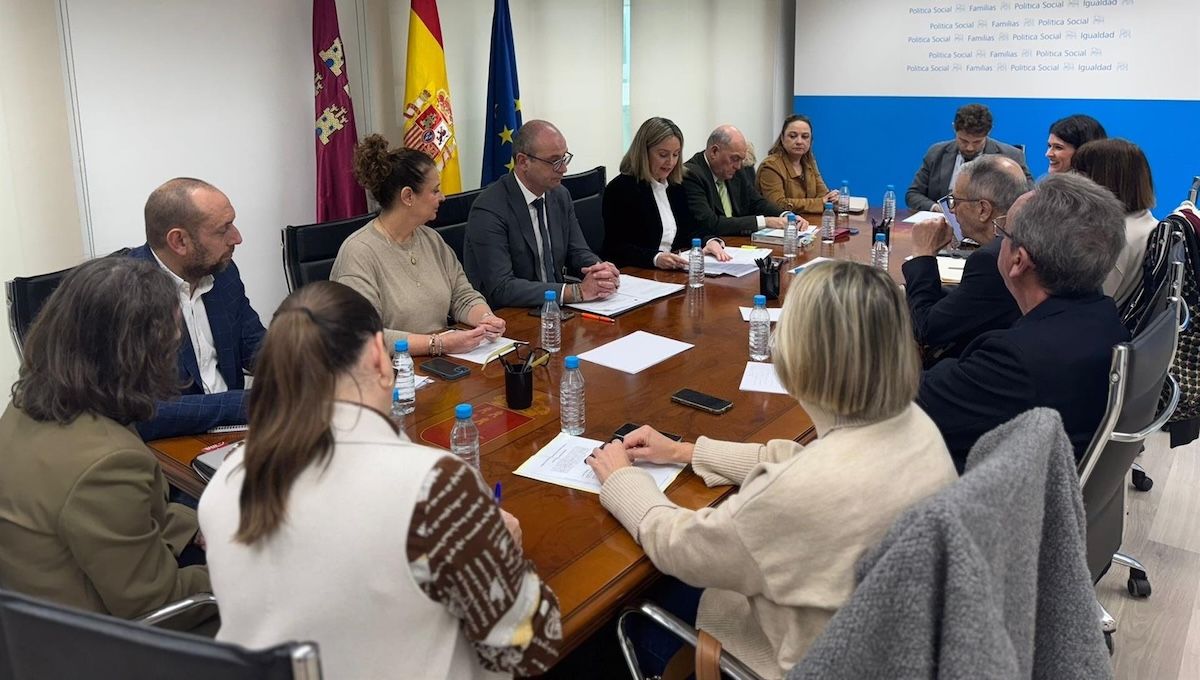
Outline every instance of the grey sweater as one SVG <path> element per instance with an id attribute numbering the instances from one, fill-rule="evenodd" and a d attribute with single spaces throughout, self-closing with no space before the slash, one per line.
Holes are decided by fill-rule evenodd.
<path id="1" fill-rule="evenodd" d="M 1099 613 L 1084 554 L 1085 518 L 1072 451 L 1057 411 L 1033 409 L 981 437 L 971 451 L 962 480 L 905 513 L 884 538 L 857 566 L 858 587 L 789 676 L 789 680 L 856 678 L 1112 678 L 1112 670 L 1099 625 Z"/>

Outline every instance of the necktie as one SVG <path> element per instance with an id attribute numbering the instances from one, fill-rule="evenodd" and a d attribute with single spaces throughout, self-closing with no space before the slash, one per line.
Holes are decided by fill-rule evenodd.
<path id="1" fill-rule="evenodd" d="M 544 206 L 544 198 L 540 197 L 532 201 L 537 213 L 539 231 L 541 238 L 542 251 L 541 256 L 543 272 L 542 271 L 542 282 L 554 282 L 558 281 L 555 271 L 554 262 L 549 234 L 545 219 Z"/>
<path id="2" fill-rule="evenodd" d="M 718 180 L 716 183 L 717 191 L 721 201 L 725 217 L 732 217 L 732 207 L 726 183 Z"/>

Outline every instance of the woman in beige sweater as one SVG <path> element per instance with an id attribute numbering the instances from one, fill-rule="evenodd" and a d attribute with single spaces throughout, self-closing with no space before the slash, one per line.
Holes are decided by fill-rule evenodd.
<path id="1" fill-rule="evenodd" d="M 355 150 L 355 177 L 382 207 L 378 217 L 350 236 L 341 246 L 331 272 L 330 279 L 349 286 L 367 298 L 380 313 L 385 326 L 385 340 L 389 348 L 399 339 L 407 339 L 411 355 L 433 355 L 468 351 L 505 333 L 505 321 L 494 315 L 483 297 L 471 286 L 456 255 L 436 231 L 426 226 L 444 200 L 436 167 L 427 154 L 411 149 L 388 150 L 385 137 L 371 134 Z M 466 331 L 443 331 L 448 317 L 473 328 Z"/>
<path id="2" fill-rule="evenodd" d="M 884 272 L 847 260 L 815 266 L 791 284 L 778 328 L 773 362 L 782 383 L 812 417 L 819 439 L 806 447 L 789 440 L 774 440 L 765 445 L 724 442 L 701 437 L 695 444 L 675 443 L 647 426 L 594 452 L 588 461 L 602 482 L 601 501 L 641 545 L 659 570 L 703 590 L 696 623 L 764 677 L 780 678 L 799 660 L 854 589 L 854 566 L 864 552 L 879 541 L 902 511 L 957 479 L 954 466 L 935 423 L 913 403 L 921 372 L 904 295 Z M 741 488 L 721 505 L 696 511 L 678 507 L 656 488 L 648 473 L 630 465 L 635 461 L 690 463 L 709 486 L 735 484 Z"/>

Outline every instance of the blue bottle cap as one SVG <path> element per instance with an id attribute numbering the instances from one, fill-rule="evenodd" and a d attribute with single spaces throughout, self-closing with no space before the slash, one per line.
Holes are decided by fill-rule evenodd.
<path id="1" fill-rule="evenodd" d="M 550 290 L 546 290 L 543 298 L 547 301 L 556 301 L 556 291 Z"/>
<path id="2" fill-rule="evenodd" d="M 692 241 L 692 247 L 700 247 L 701 245 L 701 240 L 698 238 L 693 238 Z"/>
<path id="3" fill-rule="evenodd" d="M 566 369 L 577 369 L 579 366 L 579 359 L 576 355 L 565 356 L 564 365 Z"/>
<path id="4" fill-rule="evenodd" d="M 756 294 L 753 299 L 756 306 L 765 306 L 766 302 L 766 298 L 764 294 Z"/>
<path id="5" fill-rule="evenodd" d="M 875 241 L 878 242 L 882 242 L 886 243 L 886 235 L 883 233 L 877 233 L 875 236 Z"/>
<path id="6" fill-rule="evenodd" d="M 407 339 L 401 339 L 395 341 L 394 346 L 394 351 L 397 353 L 404 352 L 408 352 L 409 348 Z"/>
<path id="7" fill-rule="evenodd" d="M 842 185 L 846 185 L 848 184 L 848 180 L 843 179 L 841 182 Z"/>
<path id="8" fill-rule="evenodd" d="M 824 206 L 826 210 L 832 209 L 833 205 L 832 202 L 825 202 Z"/>
<path id="9" fill-rule="evenodd" d="M 473 415 L 473 408 L 471 404 L 467 403 L 457 404 L 455 408 L 455 415 L 457 419 L 470 419 Z"/>
<path id="10" fill-rule="evenodd" d="M 393 401 L 399 401 L 400 399 L 400 392 L 399 388 L 394 388 L 392 397 Z"/>
<path id="11" fill-rule="evenodd" d="M 888 184 L 887 187 L 888 190 L 894 190 L 894 185 L 892 184 Z"/>

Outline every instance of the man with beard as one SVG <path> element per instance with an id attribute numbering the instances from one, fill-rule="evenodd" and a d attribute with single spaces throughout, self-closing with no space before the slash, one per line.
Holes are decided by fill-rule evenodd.
<path id="1" fill-rule="evenodd" d="M 922 164 L 906 194 L 907 207 L 914 211 L 932 211 L 941 212 L 940 199 L 952 190 L 962 165 L 981 155 L 998 154 L 1005 156 L 1018 163 L 1028 181 L 1032 183 L 1032 176 L 1025 163 L 1025 153 L 1020 149 L 988 137 L 993 126 L 993 119 L 990 110 L 982 104 L 967 104 L 956 110 L 953 126 L 956 138 L 931 145 L 925 154 Z"/>
<path id="2" fill-rule="evenodd" d="M 175 178 L 158 187 L 148 198 L 144 211 L 147 243 L 131 251 L 130 255 L 156 263 L 170 275 L 180 294 L 181 339 L 178 360 L 182 386 L 180 398 L 158 404 L 154 418 L 136 425 L 144 440 L 199 433 L 221 425 L 246 423 L 245 370 L 249 370 L 265 331 L 259 317 L 248 301 L 238 270 L 232 259 L 235 247 L 243 241 L 235 224 L 235 211 L 225 194 L 205 181 L 189 178 Z"/>

